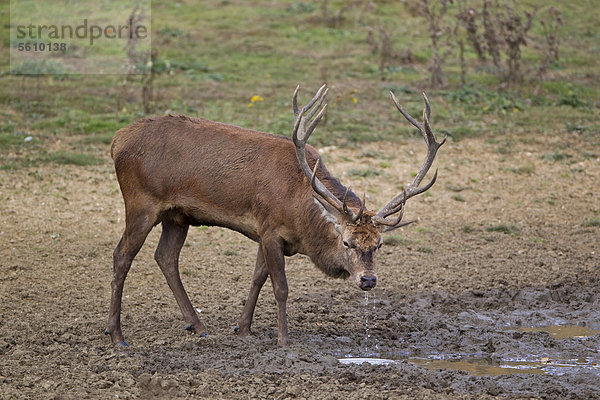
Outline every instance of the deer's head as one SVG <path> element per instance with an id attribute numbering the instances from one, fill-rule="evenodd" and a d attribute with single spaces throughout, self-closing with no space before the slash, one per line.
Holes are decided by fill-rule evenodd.
<path id="1" fill-rule="evenodd" d="M 361 201 L 347 188 L 342 199 L 335 196 L 316 176 L 320 160 L 318 159 L 312 171 L 306 159 L 306 142 L 325 113 L 327 104 L 322 105 L 328 90 L 324 84 L 309 103 L 300 109 L 297 103 L 298 86 L 294 94 L 293 103 L 295 118 L 292 138 L 294 142 L 300 167 L 313 188 L 315 204 L 321 208 L 323 217 L 331 223 L 330 230 L 331 238 L 335 245 L 327 249 L 329 262 L 335 263 L 335 270 L 346 272 L 342 275 L 352 276 L 354 282 L 361 290 L 370 290 L 376 286 L 377 280 L 374 257 L 383 244 L 382 233 L 410 224 L 415 221 L 402 221 L 406 200 L 429 189 L 436 182 L 437 170 L 429 183 L 424 186 L 418 187 L 430 168 L 440 146 L 444 144 L 445 137 L 441 142 L 437 142 L 429 124 L 430 104 L 424 92 L 425 106 L 422 123 L 418 122 L 403 109 L 392 92 L 391 96 L 397 108 L 408 121 L 419 129 L 427 144 L 427 155 L 424 163 L 412 182 L 400 193 L 376 213 L 365 208 L 365 195 Z M 349 193 L 354 200 L 350 206 Z"/>

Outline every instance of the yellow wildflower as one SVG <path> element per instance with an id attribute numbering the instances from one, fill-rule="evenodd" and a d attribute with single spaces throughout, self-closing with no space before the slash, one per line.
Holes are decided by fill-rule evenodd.
<path id="1" fill-rule="evenodd" d="M 260 102 L 264 101 L 264 98 L 259 95 L 255 95 L 250 99 L 250 103 L 248 103 L 248 107 L 252 107 L 256 102 Z"/>

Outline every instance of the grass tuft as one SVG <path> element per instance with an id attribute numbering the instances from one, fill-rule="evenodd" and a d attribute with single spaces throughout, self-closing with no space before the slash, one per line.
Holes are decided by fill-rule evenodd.
<path id="1" fill-rule="evenodd" d="M 583 222 L 582 226 L 587 227 L 600 227 L 600 219 L 595 217 L 590 217 L 585 221 Z"/>
<path id="2" fill-rule="evenodd" d="M 451 197 L 451 198 L 456 201 L 461 202 L 466 202 L 466 199 L 462 196 L 460 194 L 456 194 Z"/>
<path id="3" fill-rule="evenodd" d="M 487 227 L 486 230 L 488 232 L 498 232 L 506 234 L 519 234 L 520 230 L 516 225 L 512 224 L 497 224 L 499 225 L 495 225 Z"/>
<path id="4" fill-rule="evenodd" d="M 47 154 L 44 161 L 52 162 L 65 165 L 72 165 L 83 166 L 98 165 L 103 163 L 103 160 L 88 154 L 66 151 L 61 151 Z"/>
<path id="5" fill-rule="evenodd" d="M 465 233 L 472 233 L 477 231 L 477 229 L 472 226 L 468 224 L 466 224 L 461 227 L 461 231 Z"/>
<path id="6" fill-rule="evenodd" d="M 364 178 L 373 177 L 381 175 L 381 172 L 373 168 L 368 167 L 370 168 L 362 169 L 352 169 L 347 172 L 347 175 L 352 178 Z"/>
<path id="7" fill-rule="evenodd" d="M 384 244 L 390 246 L 405 246 L 410 245 L 411 241 L 399 235 L 390 235 L 384 237 Z"/>

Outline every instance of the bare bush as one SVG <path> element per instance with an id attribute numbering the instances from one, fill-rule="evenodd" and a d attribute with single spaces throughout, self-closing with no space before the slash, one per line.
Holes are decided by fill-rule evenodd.
<path id="1" fill-rule="evenodd" d="M 501 3 L 496 0 L 482 0 L 480 12 L 474 3 L 467 0 L 460 0 L 457 20 L 460 26 L 466 33 L 466 38 L 473 48 L 480 62 L 485 62 L 489 56 L 494 66 L 496 73 L 506 85 L 521 83 L 524 73 L 521 65 L 522 53 L 522 48 L 528 45 L 528 33 L 532 26 L 537 10 L 536 8 L 524 11 L 519 10 L 515 1 Z M 557 45 L 557 19 L 552 19 L 552 23 L 542 22 L 542 25 L 546 24 L 544 33 L 549 54 L 546 59 L 553 59 L 552 54 L 558 54 Z M 463 37 L 458 37 L 459 46 Z M 558 14 L 553 10 L 553 18 Z"/>
<path id="2" fill-rule="evenodd" d="M 541 19 L 542 32 L 544 37 L 544 44 L 543 48 L 544 54 L 542 62 L 539 69 L 539 78 L 541 79 L 551 65 L 559 60 L 559 39 L 558 35 L 560 28 L 562 25 L 562 12 L 558 9 L 554 7 L 549 7 L 545 13 L 545 17 Z"/>
<path id="3" fill-rule="evenodd" d="M 458 2 L 459 12 L 457 15 L 458 22 L 463 25 L 466 33 L 466 37 L 475 51 L 479 60 L 484 62 L 486 59 L 485 50 L 479 32 L 479 28 L 477 23 L 478 11 L 473 7 L 465 7 L 463 2 Z M 461 38 L 460 42 L 464 47 L 464 43 Z"/>
<path id="4" fill-rule="evenodd" d="M 497 72 L 501 72 L 500 55 L 501 42 L 498 33 L 499 28 L 497 28 L 497 18 L 494 18 L 490 9 L 492 5 L 490 0 L 483 1 L 482 15 L 483 35 L 486 45 L 486 49 L 492 60 L 496 68 Z"/>
<path id="5" fill-rule="evenodd" d="M 321 16 L 322 20 L 326 25 L 330 27 L 335 28 L 339 27 L 344 20 L 344 14 L 348 11 L 353 8 L 361 8 L 364 2 L 360 0 L 348 1 L 347 0 L 342 2 L 337 7 L 332 7 L 329 0 L 321 0 Z"/>
<path id="6" fill-rule="evenodd" d="M 142 82 L 142 100 L 144 108 L 144 113 L 149 114 L 154 112 L 154 88 L 155 70 L 156 62 L 158 58 L 158 53 L 157 49 L 152 49 L 150 57 L 150 65 L 146 74 L 142 75 L 141 84 Z"/>
<path id="7" fill-rule="evenodd" d="M 141 75 L 141 95 L 144 111 L 147 114 L 153 112 L 153 100 L 154 68 L 157 57 L 157 50 L 152 50 L 149 55 L 145 49 L 139 50 L 140 38 L 136 35 L 129 35 L 125 48 L 128 59 L 125 67 L 127 72 L 126 78 L 122 81 L 121 88 L 121 94 L 118 98 L 117 103 L 117 109 L 119 112 L 122 108 L 122 101 L 133 98 L 130 87 L 137 83 L 136 76 Z M 134 29 L 141 25 L 146 17 L 144 9 L 139 10 L 136 6 L 132 11 L 127 20 L 126 24 Z"/>
<path id="8" fill-rule="evenodd" d="M 442 66 L 450 52 L 451 46 L 449 40 L 442 42 L 442 38 L 446 37 L 446 40 L 451 35 L 452 30 L 449 25 L 445 24 L 444 17 L 448 9 L 448 5 L 453 3 L 453 0 L 419 0 L 419 2 L 404 2 L 409 13 L 418 15 L 422 17 L 426 20 L 431 46 L 432 54 L 432 60 L 430 68 L 431 76 L 430 84 L 432 88 L 439 88 L 445 85 L 445 81 Z M 447 49 L 442 52 L 442 45 Z"/>
<path id="9" fill-rule="evenodd" d="M 530 30 L 536 10 L 531 11 L 525 11 L 524 15 L 520 15 L 515 8 L 506 3 L 504 13 L 497 13 L 500 29 L 500 33 L 506 45 L 507 63 L 508 69 L 506 75 L 506 83 L 511 84 L 522 82 L 522 74 L 520 65 L 521 57 L 521 46 L 527 46 L 527 32 Z"/>
<path id="10" fill-rule="evenodd" d="M 398 61 L 402 63 L 410 63 L 414 62 L 414 56 L 410 48 L 405 47 L 400 52 L 395 48 L 392 38 L 395 37 L 394 31 L 386 26 L 379 20 L 375 28 L 371 27 L 367 27 L 367 36 L 366 41 L 370 48 L 372 54 L 379 56 L 379 70 L 382 80 L 385 80 L 387 71 L 394 61 Z"/>
<path id="11" fill-rule="evenodd" d="M 136 35 L 129 35 L 125 48 L 128 58 L 128 64 L 126 65 L 128 76 L 134 75 L 145 72 L 146 64 L 148 56 L 145 52 L 138 49 L 140 38 Z M 143 21 L 146 18 L 144 9 L 139 10 L 136 6 L 132 11 L 127 20 L 127 26 L 130 26 L 132 31 L 142 25 Z"/>
<path id="12" fill-rule="evenodd" d="M 385 73 L 387 68 L 396 56 L 391 40 L 391 35 L 388 29 L 387 30 L 379 20 L 376 29 L 369 27 L 367 33 L 367 43 L 370 47 L 372 54 L 379 56 L 379 69 L 382 80 L 385 79 Z"/>

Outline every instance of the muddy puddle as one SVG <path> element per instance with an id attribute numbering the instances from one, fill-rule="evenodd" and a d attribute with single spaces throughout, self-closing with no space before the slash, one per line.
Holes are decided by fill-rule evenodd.
<path id="1" fill-rule="evenodd" d="M 389 365 L 404 362 L 408 362 L 418 366 L 433 370 L 463 371 L 474 376 L 494 376 L 520 374 L 554 375 L 575 374 L 582 372 L 589 372 L 600 376 L 600 357 L 589 357 L 555 358 L 547 356 L 540 356 L 526 355 L 522 357 L 508 358 L 498 358 L 493 355 L 435 354 L 423 356 L 412 356 L 406 352 L 384 354 L 366 351 L 364 357 L 345 356 L 337 358 L 341 365 L 359 365 L 366 363 L 373 365 Z M 525 327 L 510 327 L 504 329 L 507 331 L 516 331 L 526 333 L 535 333 L 544 332 L 554 339 L 558 340 L 587 338 L 600 333 L 600 331 L 583 326 L 575 325 L 553 325 L 549 326 Z M 367 341 L 372 341 L 367 321 L 365 334 Z M 374 349 L 379 349 L 375 341 Z"/>

